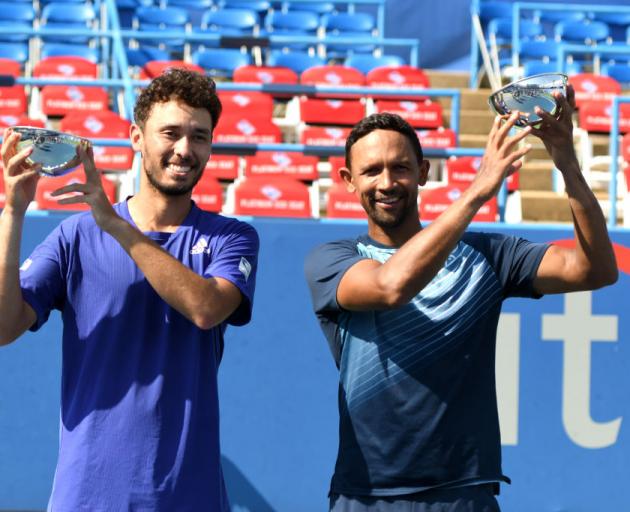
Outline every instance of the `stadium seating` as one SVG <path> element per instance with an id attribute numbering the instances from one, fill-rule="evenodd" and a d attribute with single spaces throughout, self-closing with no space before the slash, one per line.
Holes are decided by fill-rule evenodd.
<path id="1" fill-rule="evenodd" d="M 217 78 L 231 78 L 236 69 L 241 66 L 245 66 L 251 64 L 251 59 L 250 55 L 237 49 L 227 48 L 206 48 L 208 49 L 199 50 L 193 53 L 192 58 L 193 63 L 203 68 L 208 75 Z"/>
<path id="2" fill-rule="evenodd" d="M 60 130 L 87 138 L 121 139 L 126 140 L 129 135 L 130 122 L 122 118 L 116 113 L 106 110 L 92 113 L 76 112 L 69 113 L 61 120 Z M 131 169 L 134 154 L 130 147 L 112 146 L 99 146 L 94 146 L 95 163 L 99 169 L 117 171 L 126 171 Z"/>
<path id="3" fill-rule="evenodd" d="M 419 209 L 420 219 L 424 221 L 434 220 L 450 206 L 455 201 L 460 197 L 464 189 L 461 185 L 449 185 L 443 187 L 421 190 L 420 195 L 420 205 Z M 494 197 L 482 206 L 473 218 L 473 222 L 496 222 L 498 211 L 497 199 Z"/>
<path id="4" fill-rule="evenodd" d="M 82 203 L 64 205 L 57 202 L 67 195 L 54 197 L 51 193 L 60 188 L 76 183 L 85 183 L 85 174 L 82 167 L 79 168 L 61 177 L 53 178 L 44 178 L 39 180 L 36 191 L 35 200 L 39 209 L 79 211 L 89 210 L 89 205 Z M 105 193 L 108 199 L 112 203 L 116 201 L 116 184 L 106 177 L 102 177 L 101 179 Z"/>
<path id="5" fill-rule="evenodd" d="M 246 162 L 244 175 L 247 177 L 262 176 L 281 178 L 290 178 L 305 181 L 313 181 L 319 178 L 317 168 L 318 158 L 314 156 L 305 155 L 301 153 L 278 151 L 258 152 L 254 155 L 245 157 Z"/>
<path id="6" fill-rule="evenodd" d="M 218 180 L 215 178 L 204 174 L 201 180 L 197 183 L 192 192 L 192 199 L 197 205 L 201 209 L 217 213 L 221 212 L 223 205 L 223 190 Z"/>
<path id="7" fill-rule="evenodd" d="M 344 61 L 344 65 L 354 67 L 366 75 L 376 68 L 387 66 L 403 66 L 407 64 L 403 58 L 397 55 L 383 55 L 377 56 L 369 54 L 354 54 L 348 56 Z"/>
<path id="8" fill-rule="evenodd" d="M 30 36 L 27 32 L 33 28 L 33 22 L 35 18 L 35 10 L 32 5 L 25 3 L 19 3 L 2 1 L 0 4 L 0 42 L 24 42 L 29 40 Z M 25 34 L 3 34 L 3 27 L 20 28 L 25 28 Z"/>
<path id="9" fill-rule="evenodd" d="M 327 193 L 327 200 L 326 209 L 327 217 L 332 218 L 343 218 L 366 219 L 367 215 L 355 193 L 348 192 L 345 183 L 337 182 L 330 187 Z"/>
<path id="10" fill-rule="evenodd" d="M 234 213 L 238 215 L 254 215 L 276 217 L 289 217 L 308 218 L 312 217 L 310 194 L 307 186 L 299 180 L 256 176 L 244 179 L 234 185 L 231 191 L 234 196 Z"/>

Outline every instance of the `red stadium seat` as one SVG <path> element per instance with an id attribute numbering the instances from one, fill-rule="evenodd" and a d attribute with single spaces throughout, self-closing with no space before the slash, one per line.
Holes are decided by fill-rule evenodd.
<path id="1" fill-rule="evenodd" d="M 214 141 L 221 143 L 236 143 L 247 144 L 278 143 L 282 142 L 282 134 L 279 128 L 270 119 L 256 118 L 249 119 L 241 115 L 225 115 L 220 120 L 214 134 Z"/>
<path id="2" fill-rule="evenodd" d="M 404 119 L 415 128 L 438 128 L 443 125 L 442 106 L 438 103 L 434 103 L 428 100 L 422 102 L 405 100 L 401 101 L 395 100 L 376 100 L 376 110 L 379 112 L 388 112 L 400 115 Z"/>
<path id="3" fill-rule="evenodd" d="M 223 204 L 222 192 L 222 188 L 219 182 L 216 178 L 210 177 L 205 175 L 197 184 L 192 191 L 192 200 L 196 203 L 198 207 L 204 210 L 214 212 L 220 212 Z"/>
<path id="4" fill-rule="evenodd" d="M 360 202 L 356 194 L 347 191 L 345 183 L 337 182 L 332 185 L 328 191 L 327 198 L 327 216 L 330 218 L 355 218 L 366 219 L 367 215 Z"/>
<path id="5" fill-rule="evenodd" d="M 611 128 L 612 108 L 611 102 L 595 101 L 582 102 L 582 106 L 578 112 L 578 125 L 583 129 L 589 132 L 596 132 L 609 133 Z M 619 105 L 619 127 L 621 134 L 630 131 L 630 104 L 622 104 Z"/>
<path id="6" fill-rule="evenodd" d="M 201 66 L 181 60 L 169 60 L 165 61 L 149 61 L 143 66 L 140 72 L 140 79 L 151 79 L 160 76 L 165 71 L 172 68 L 181 68 L 199 72 L 199 73 L 204 74 L 204 70 Z"/>
<path id="7" fill-rule="evenodd" d="M 233 81 L 243 83 L 281 84 L 298 84 L 298 75 L 294 71 L 287 67 L 279 66 L 263 66 L 247 65 L 236 68 L 233 75 Z"/>
<path id="8" fill-rule="evenodd" d="M 365 86 L 365 76 L 357 69 L 349 66 L 339 65 L 324 65 L 320 66 L 314 66 L 307 69 L 300 74 L 300 83 L 303 85 L 322 85 L 338 87 L 360 87 Z M 338 93 L 326 93 L 317 93 L 317 97 L 334 97 L 338 98 L 342 97 L 346 98 L 350 97 L 357 98 L 362 95 Z"/>
<path id="9" fill-rule="evenodd" d="M 623 136 L 621 143 L 621 147 L 620 151 L 621 155 L 626 163 L 630 163 L 630 133 L 627 133 L 627 134 Z"/>
<path id="10" fill-rule="evenodd" d="M 434 220 L 442 213 L 456 200 L 460 197 L 465 187 L 453 185 L 448 186 L 423 190 L 419 193 L 421 198 L 419 211 L 421 220 Z M 480 208 L 478 212 L 473 218 L 473 222 L 495 222 L 498 210 L 496 197 L 494 197 Z"/>
<path id="11" fill-rule="evenodd" d="M 330 176 L 333 182 L 338 183 L 343 181 L 339 173 L 339 169 L 345 166 L 345 156 L 330 156 L 328 159 L 331 167 Z"/>
<path id="12" fill-rule="evenodd" d="M 365 117 L 365 105 L 359 100 L 322 99 L 303 97 L 300 100 L 300 117 L 302 121 L 308 124 L 349 125 L 353 125 Z"/>
<path id="13" fill-rule="evenodd" d="M 98 77 L 98 68 L 96 64 L 84 58 L 72 56 L 52 56 L 43 59 L 34 66 L 33 72 L 33 76 L 37 78 L 62 78 L 85 79 L 94 79 Z"/>
<path id="14" fill-rule="evenodd" d="M 300 140 L 302 144 L 310 146 L 345 146 L 345 142 L 351 130 L 349 127 L 331 127 L 312 126 L 304 128 L 300 136 Z"/>
<path id="15" fill-rule="evenodd" d="M 405 87 L 426 88 L 430 88 L 430 82 L 428 76 L 420 69 L 406 64 L 401 66 L 383 66 L 372 69 L 366 76 L 366 81 L 367 85 L 375 87 Z"/>
<path id="16" fill-rule="evenodd" d="M 467 187 L 474 179 L 479 169 L 482 159 L 481 157 L 466 156 L 458 158 L 452 157 L 446 160 L 446 165 L 447 181 L 449 185 L 455 185 Z M 518 171 L 507 178 L 506 182 L 508 191 L 512 192 L 519 189 L 519 178 Z"/>
<path id="17" fill-rule="evenodd" d="M 422 130 L 415 132 L 417 133 L 421 144 L 423 148 L 436 148 L 441 149 L 455 147 L 457 144 L 457 136 L 453 130 L 444 128 L 439 128 L 435 130 Z"/>
<path id="18" fill-rule="evenodd" d="M 247 215 L 281 217 L 294 217 L 307 218 L 311 217 L 310 197 L 308 187 L 303 183 L 297 180 L 266 177 L 250 177 L 242 181 L 235 186 L 234 192 L 235 214 L 240 215 Z"/>
<path id="19" fill-rule="evenodd" d="M 596 101 L 603 101 L 610 102 L 614 96 L 621 94 L 621 85 L 617 81 L 610 77 L 603 75 L 598 75 L 587 73 L 575 74 L 569 78 L 569 83 L 574 87 L 576 104 L 579 110 L 585 102 Z"/>
<path id="20" fill-rule="evenodd" d="M 246 157 L 245 176 L 264 176 L 292 178 L 305 181 L 312 181 L 318 179 L 318 173 L 317 169 L 318 159 L 316 156 L 310 156 L 295 152 L 259 152 L 255 155 Z"/>
<path id="21" fill-rule="evenodd" d="M 274 104 L 272 96 L 261 92 L 253 91 L 219 91 L 218 95 L 223 106 L 223 111 L 228 115 L 241 115 L 249 118 L 254 117 L 261 117 L 272 120 L 274 111 Z"/>
<path id="22" fill-rule="evenodd" d="M 128 139 L 130 122 L 111 111 L 89 113 L 83 112 L 72 112 L 61 120 L 60 127 L 62 131 L 88 138 L 95 138 Z M 95 162 L 98 168 L 119 171 L 125 171 L 131 168 L 134 155 L 132 148 L 119 146 L 94 146 L 94 152 Z"/>
<path id="23" fill-rule="evenodd" d="M 26 113 L 27 109 L 27 99 L 24 87 L 20 85 L 8 87 L 0 87 L 0 112 L 4 115 L 11 115 L 20 116 Z"/>
<path id="24" fill-rule="evenodd" d="M 412 66 L 405 65 L 401 66 L 383 66 L 375 68 L 366 74 L 366 85 L 376 88 L 393 88 L 411 87 L 423 89 L 430 87 L 430 82 L 428 76 L 420 69 Z M 398 101 L 407 100 L 423 101 L 426 97 L 415 95 L 409 95 L 411 96 L 397 97 Z M 391 99 L 383 96 L 375 95 L 374 98 Z"/>
<path id="25" fill-rule="evenodd" d="M 233 181 L 239 176 L 240 157 L 235 155 L 212 155 L 206 165 L 204 172 L 204 178 L 207 176 L 222 180 L 228 180 Z"/>
<path id="26" fill-rule="evenodd" d="M 19 62 L 12 59 L 4 58 L 0 58 L 0 70 L 2 70 L 1 74 L 5 75 L 9 75 L 15 77 L 19 77 L 22 73 L 21 66 Z"/>
<path id="27" fill-rule="evenodd" d="M 76 86 L 48 85 L 42 88 L 41 98 L 42 104 L 42 110 L 45 115 L 55 117 L 62 117 L 72 112 L 81 111 L 97 112 L 109 110 L 109 97 L 107 92 L 104 88 L 98 87 Z"/>
<path id="28" fill-rule="evenodd" d="M 85 174 L 81 165 L 81 167 L 64 176 L 56 178 L 43 178 L 39 180 L 35 196 L 35 200 L 39 209 L 80 211 L 85 210 L 89 210 L 89 206 L 84 203 L 65 205 L 58 204 L 58 200 L 64 196 L 55 197 L 51 196 L 52 192 L 62 187 L 75 183 L 85 183 Z M 114 204 L 116 198 L 116 185 L 110 180 L 101 176 L 104 190 L 109 201 Z"/>
<path id="29" fill-rule="evenodd" d="M 15 126 L 30 126 L 44 128 L 45 124 L 42 120 L 29 118 L 28 116 L 24 115 L 0 115 L 0 129 Z"/>

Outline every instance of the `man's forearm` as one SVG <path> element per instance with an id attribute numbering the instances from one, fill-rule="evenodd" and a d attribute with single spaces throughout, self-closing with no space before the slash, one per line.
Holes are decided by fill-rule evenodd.
<path id="1" fill-rule="evenodd" d="M 154 289 L 163 300 L 199 327 L 206 329 L 212 327 L 225 319 L 233 310 L 236 306 L 230 308 L 230 303 L 223 297 L 215 279 L 205 279 L 187 267 L 123 219 L 117 218 L 107 226 L 106 231 L 117 240 L 138 266 Z"/>
<path id="2" fill-rule="evenodd" d="M 576 246 L 576 257 L 583 268 L 591 286 L 598 287 L 615 282 L 618 272 L 613 248 L 607 230 L 606 221 L 598 201 L 587 183 L 576 162 L 574 167 L 564 171 L 565 188 L 569 198 L 569 202 L 573 217 Z"/>
<path id="3" fill-rule="evenodd" d="M 28 319 L 24 311 L 24 305 L 19 280 L 19 258 L 24 218 L 24 214 L 17 213 L 6 207 L 0 215 L 0 344 L 10 343 L 28 327 Z"/>

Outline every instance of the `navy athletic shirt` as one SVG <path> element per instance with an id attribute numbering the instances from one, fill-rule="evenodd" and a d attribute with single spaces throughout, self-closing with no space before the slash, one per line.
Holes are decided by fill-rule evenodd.
<path id="1" fill-rule="evenodd" d="M 223 350 L 223 335 L 228 323 L 239 326 L 250 321 L 259 243 L 255 230 L 246 223 L 202 211 L 193 204 L 190 213 L 174 233 L 145 233 L 160 246 L 200 276 L 225 278 L 238 287 L 243 297 L 241 305 L 222 325 L 203 331 L 161 299 L 123 248 L 97 226 L 90 212 L 68 218 L 60 224 L 21 266 L 21 285 L 24 298 L 38 314 L 33 330 L 40 328 L 54 308 L 61 311 L 64 326 L 63 333 L 60 447 L 49 509 L 55 512 L 111 512 L 115 511 L 178 512 L 229 512 L 220 461 L 217 373 Z M 119 215 L 133 224 L 125 201 L 114 206 Z"/>
<path id="2" fill-rule="evenodd" d="M 412 301 L 398 309 L 356 312 L 344 310 L 337 302 L 337 287 L 345 272 L 358 261 L 368 258 L 384 262 L 397 250 L 377 243 L 366 236 L 326 244 L 315 249 L 307 258 L 305 269 L 315 311 L 340 371 L 339 402 L 340 424 L 340 442 L 336 466 L 331 485 L 331 494 L 389 496 L 409 494 L 437 487 L 458 486 L 484 482 L 510 481 L 502 473 L 495 385 L 495 338 L 502 300 L 511 296 L 536 296 L 531 284 L 547 246 L 512 237 L 478 233 L 466 233 L 448 257 L 444 266 Z"/>

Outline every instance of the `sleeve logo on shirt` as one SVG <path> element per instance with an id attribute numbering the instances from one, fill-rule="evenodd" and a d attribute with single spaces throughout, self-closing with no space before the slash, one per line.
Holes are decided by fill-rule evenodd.
<path id="1" fill-rule="evenodd" d="M 246 258 L 242 257 L 239 264 L 239 268 L 240 272 L 244 275 L 246 281 L 247 281 L 251 272 L 252 268 L 251 264 L 249 262 Z"/>
<path id="2" fill-rule="evenodd" d="M 31 266 L 33 262 L 31 258 L 27 258 L 23 263 L 21 267 L 20 268 L 21 271 L 26 271 Z"/>

